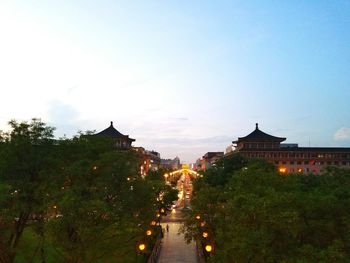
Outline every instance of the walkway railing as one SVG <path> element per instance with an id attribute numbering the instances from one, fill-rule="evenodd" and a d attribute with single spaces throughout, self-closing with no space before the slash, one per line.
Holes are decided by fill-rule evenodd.
<path id="1" fill-rule="evenodd" d="M 161 235 L 159 235 L 156 241 L 152 251 L 148 259 L 147 263 L 156 263 L 158 259 L 159 254 L 161 245 Z"/>
<path id="2" fill-rule="evenodd" d="M 197 255 L 198 263 L 205 263 L 206 261 L 204 256 L 203 251 L 202 245 L 200 240 L 196 240 L 196 245 Z"/>

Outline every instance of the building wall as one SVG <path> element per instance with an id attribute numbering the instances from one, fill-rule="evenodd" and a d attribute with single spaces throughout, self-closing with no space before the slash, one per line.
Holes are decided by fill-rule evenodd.
<path id="1" fill-rule="evenodd" d="M 301 148 L 297 147 L 286 150 L 281 148 L 276 150 L 270 149 L 271 150 L 253 149 L 246 149 L 238 151 L 243 156 L 250 159 L 253 158 L 261 158 L 266 160 L 275 165 L 282 173 L 313 173 L 317 174 L 322 173 L 327 166 L 338 166 L 344 168 L 350 168 L 350 148 L 347 152 L 346 148 L 341 151 L 337 150 L 340 148 L 322 148 L 318 150 L 313 148 Z"/>

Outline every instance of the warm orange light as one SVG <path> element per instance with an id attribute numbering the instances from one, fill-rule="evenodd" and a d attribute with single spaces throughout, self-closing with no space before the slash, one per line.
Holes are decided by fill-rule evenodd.
<path id="1" fill-rule="evenodd" d="M 57 209 L 57 206 L 55 205 L 52 207 L 55 209 Z"/>
<path id="2" fill-rule="evenodd" d="M 156 221 L 151 221 L 151 225 L 153 226 L 156 225 Z"/>
<path id="3" fill-rule="evenodd" d="M 158 217 L 160 217 L 160 214 L 158 213 L 155 215 Z"/>
<path id="4" fill-rule="evenodd" d="M 147 246 L 143 243 L 139 244 L 138 248 L 140 251 L 144 251 L 146 247 Z"/>
<path id="5" fill-rule="evenodd" d="M 202 235 L 205 239 L 206 238 L 209 236 L 208 232 L 203 232 Z"/>
<path id="6" fill-rule="evenodd" d="M 97 170 L 97 166 L 95 166 L 94 165 L 93 170 Z"/>
<path id="7" fill-rule="evenodd" d="M 147 237 L 148 236 L 152 235 L 152 231 L 151 230 L 147 230 L 146 233 Z"/>
<path id="8" fill-rule="evenodd" d="M 301 169 L 300 167 L 298 170 L 299 173 L 302 173 L 303 171 L 302 167 Z"/>
<path id="9" fill-rule="evenodd" d="M 161 212 L 162 213 L 166 212 L 165 211 L 162 207 Z"/>
<path id="10" fill-rule="evenodd" d="M 200 227 L 204 227 L 206 224 L 206 223 L 204 220 L 203 223 L 202 221 L 200 225 L 202 226 Z"/>
<path id="11" fill-rule="evenodd" d="M 280 173 L 286 173 L 287 169 L 284 167 L 280 167 L 279 170 Z"/>
<path id="12" fill-rule="evenodd" d="M 201 218 L 200 215 L 197 215 L 196 218 L 198 220 Z"/>
<path id="13" fill-rule="evenodd" d="M 209 253 L 213 251 L 213 246 L 208 244 L 208 245 L 205 246 L 205 250 Z"/>
<path id="14" fill-rule="evenodd" d="M 174 207 L 172 210 L 172 213 L 176 213 L 176 211 Z"/>

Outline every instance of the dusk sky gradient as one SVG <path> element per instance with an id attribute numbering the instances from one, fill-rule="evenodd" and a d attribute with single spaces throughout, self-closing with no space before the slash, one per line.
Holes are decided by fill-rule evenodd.
<path id="1" fill-rule="evenodd" d="M 57 128 L 56 136 L 72 136 L 79 130 L 101 130 L 108 127 L 111 120 L 119 131 L 137 140 L 133 145 L 160 152 L 163 159 L 179 156 L 183 162 L 193 162 L 209 151 L 223 151 L 232 141 L 253 131 L 257 121 L 261 130 L 276 136 L 287 137 L 287 143 L 297 143 L 301 146 L 350 146 L 350 1 L 192 1 L 4 1 L 0 1 L 0 129 L 7 131 L 7 122 L 12 119 L 25 120 L 37 117 Z"/>

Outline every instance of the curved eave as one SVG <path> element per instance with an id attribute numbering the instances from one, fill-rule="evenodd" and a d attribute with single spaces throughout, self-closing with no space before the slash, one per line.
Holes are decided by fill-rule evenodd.
<path id="1" fill-rule="evenodd" d="M 235 143 L 242 142 L 240 141 L 253 142 L 282 142 L 286 140 L 287 139 L 282 137 L 278 137 L 270 136 L 272 137 L 258 138 L 248 138 L 244 137 L 238 138 L 238 140 L 233 143 Z"/>
<path id="2" fill-rule="evenodd" d="M 286 140 L 286 138 L 273 136 L 262 131 L 258 128 L 258 123 L 256 123 L 256 127 L 255 130 L 246 136 L 244 137 L 239 137 L 238 140 L 237 140 L 232 143 L 247 142 L 278 142 L 280 143 Z"/>

